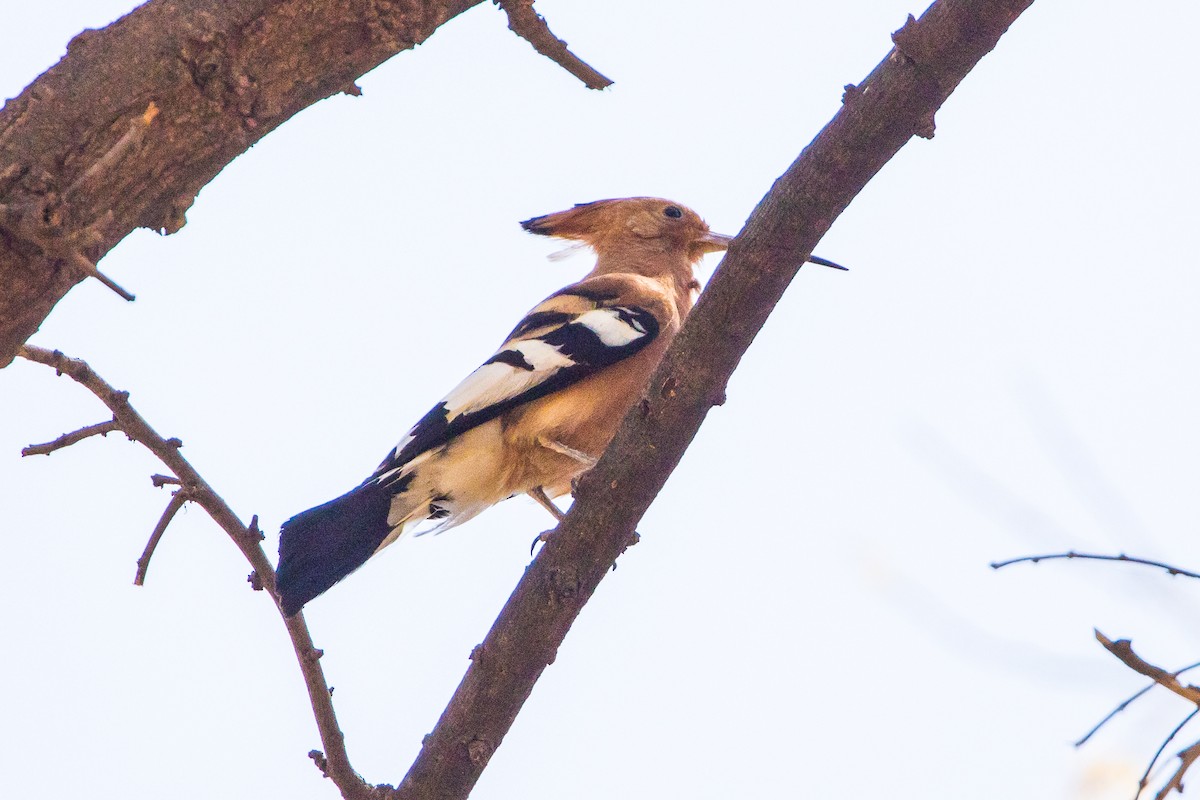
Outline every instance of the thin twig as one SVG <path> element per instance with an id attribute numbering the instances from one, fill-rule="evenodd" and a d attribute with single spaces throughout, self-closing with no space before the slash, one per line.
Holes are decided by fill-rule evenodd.
<path id="1" fill-rule="evenodd" d="M 533 9 L 534 0 L 494 0 L 505 12 L 508 18 L 508 28 L 529 42 L 538 53 L 549 58 L 580 80 L 590 89 L 599 90 L 610 86 L 613 82 L 576 56 L 568 48 L 566 42 L 558 38 L 551 32 L 545 19 Z"/>
<path id="2" fill-rule="evenodd" d="M 180 485 L 179 479 L 174 477 L 160 474 L 153 474 L 151 478 L 153 486 L 157 488 L 161 488 L 166 485 Z"/>
<path id="3" fill-rule="evenodd" d="M 105 436 L 110 432 L 119 431 L 120 427 L 114 418 L 113 420 L 84 427 L 70 433 L 66 433 L 50 442 L 39 444 L 32 444 L 22 449 L 21 453 L 22 457 L 34 455 L 48 455 L 57 450 L 62 449 L 92 436 L 98 435 Z"/>
<path id="4" fill-rule="evenodd" d="M 1182 778 L 1190 767 L 1200 756 L 1200 740 L 1177 754 L 1180 759 L 1180 765 L 1169 781 L 1157 794 L 1155 800 L 1164 800 L 1173 788 L 1182 795 L 1183 789 Z"/>
<path id="5" fill-rule="evenodd" d="M 1125 562 L 1146 565 L 1163 569 L 1171 575 L 1180 575 L 1193 578 L 1200 578 L 1200 573 L 1180 568 L 1163 562 L 1120 554 L 1114 555 L 1083 553 L 1072 551 L 1062 553 L 1019 557 L 990 564 L 991 568 L 998 569 L 1014 564 L 1024 562 L 1036 563 L 1043 560 L 1070 559 L 1083 559 Z"/>
<path id="6" fill-rule="evenodd" d="M 1107 723 L 1131 704 L 1156 686 L 1158 682 L 1152 682 L 1122 702 L 1112 710 L 1082 737 L 1074 743 L 1074 747 L 1081 747 Z M 1200 661 L 1175 671 L 1172 675 L 1176 677 L 1187 671 L 1200 667 Z"/>
<path id="7" fill-rule="evenodd" d="M 104 240 L 98 228 L 102 222 L 111 222 L 112 212 L 107 212 L 101 219 L 69 236 L 64 236 L 59 228 L 44 221 L 42 210 L 30 205 L 16 206 L 0 205 L 0 228 L 38 247 L 45 258 L 65 261 L 72 268 L 85 277 L 93 277 L 124 299 L 131 302 L 137 298 L 99 270 L 96 263 L 83 254 L 84 247 L 96 245 Z"/>
<path id="8" fill-rule="evenodd" d="M 1190 712 L 1172 731 L 1161 744 L 1155 753 L 1138 783 L 1138 789 L 1133 800 L 1137 800 L 1148 784 L 1150 775 L 1156 763 L 1168 745 L 1180 732 L 1200 711 L 1200 706 Z"/>
<path id="9" fill-rule="evenodd" d="M 250 563 L 259 582 L 278 607 L 273 567 L 261 546 L 262 534 L 245 526 L 234 512 L 179 452 L 179 439 L 167 439 L 158 434 L 130 404 L 128 392 L 118 391 L 98 376 L 85 361 L 67 357 L 63 353 L 25 344 L 19 351 L 20 357 L 52 367 L 61 375 L 66 375 L 92 392 L 111 410 L 122 431 L 131 439 L 142 444 L 176 475 L 190 500 L 199 504 L 229 536 Z M 376 789 L 368 784 L 355 772 L 350 764 L 319 658 L 320 651 L 315 648 L 301 612 L 286 618 L 279 611 L 291 640 L 306 686 L 327 760 L 327 775 L 337 786 L 346 800 L 365 800 L 378 796 Z"/>
<path id="10" fill-rule="evenodd" d="M 174 516 L 190 498 L 185 490 L 181 488 L 175 492 L 151 534 L 142 554 L 137 561 L 137 569 L 133 585 L 139 586 L 143 585 L 150 561 L 157 546 Z"/>
<path id="11" fill-rule="evenodd" d="M 1183 685 L 1176 679 L 1175 675 L 1146 661 L 1132 651 L 1131 640 L 1125 639 L 1114 641 L 1095 629 L 1095 637 L 1107 650 L 1136 672 L 1150 678 L 1160 685 L 1192 703 L 1200 706 L 1200 688 L 1192 685 Z"/>
<path id="12" fill-rule="evenodd" d="M 98 269 L 97 265 L 87 258 L 79 250 L 71 249 L 66 252 L 66 258 L 78 269 L 87 275 L 96 278 L 104 285 L 127 301 L 132 302 L 136 299 L 135 295 L 126 290 Z"/>

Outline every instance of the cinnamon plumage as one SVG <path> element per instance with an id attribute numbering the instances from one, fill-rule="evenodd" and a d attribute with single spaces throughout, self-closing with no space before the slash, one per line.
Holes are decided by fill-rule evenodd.
<path id="1" fill-rule="evenodd" d="M 572 480 L 591 467 L 602 453 L 692 307 L 700 286 L 693 269 L 704 254 L 726 249 L 732 238 L 712 232 L 695 211 L 658 197 L 596 201 L 520 223 L 527 232 L 577 241 L 596 252 L 596 266 L 587 276 L 544 299 L 518 323 L 497 351 L 421 418 L 363 483 L 340 497 L 294 516 L 282 526 L 276 583 L 284 613 L 290 615 L 366 562 L 372 555 L 432 519 L 431 532 L 451 529 L 504 499 L 527 493 L 559 518 L 561 513 L 551 500 L 569 492 Z"/>

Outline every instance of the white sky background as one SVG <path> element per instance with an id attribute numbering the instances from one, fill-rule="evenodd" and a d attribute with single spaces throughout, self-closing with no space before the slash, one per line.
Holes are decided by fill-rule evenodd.
<path id="1" fill-rule="evenodd" d="M 957 90 L 939 115 L 936 139 L 911 141 L 841 217 L 817 251 L 853 270 L 803 269 L 640 529 L 644 537 L 599 588 L 478 785 L 474 798 L 1126 798 L 1154 748 L 1188 709 L 1165 695 L 1142 700 L 1078 752 L 1069 744 L 1143 682 L 1093 642 L 1093 625 L 1168 668 L 1199 660 L 1197 583 L 1126 565 L 1062 562 L 990 571 L 990 560 L 1072 548 L 1130 552 L 1195 568 L 1200 332 L 1195 246 L 1197 158 L 1194 76 L 1196 4 L 1038 2 Z M 551 244 L 520 232 L 517 220 L 599 198 L 653 193 L 691 205 L 718 231 L 734 233 L 772 183 L 838 108 L 843 84 L 861 81 L 889 50 L 889 34 L 924 6 L 884 0 L 822 4 L 542 0 L 538 7 L 578 53 L 618 83 L 593 93 L 508 32 L 501 12 L 481 5 L 361 80 L 363 98 L 338 97 L 308 109 L 238 159 L 201 193 L 177 236 L 135 232 L 101 266 L 139 298 L 128 305 L 93 280 L 71 291 L 32 341 L 88 360 L 184 452 L 243 518 L 259 513 L 273 554 L 280 521 L 356 485 L 415 420 L 492 350 L 528 307 L 589 269 L 586 258 L 550 263 Z M 20 362 L 0 372 L 0 529 L 3 533 L 0 794 L 11 798 L 335 798 L 304 754 L 320 744 L 284 630 L 267 599 L 248 590 L 242 557 L 199 508 L 180 514 L 158 551 L 144 589 L 131 586 L 135 562 L 169 495 L 147 479 L 162 467 L 124 438 L 93 439 L 47 458 L 19 458 L 20 447 L 108 417 L 97 399 L 43 367 Z M 530 500 L 514 499 L 446 536 L 403 542 L 307 608 L 355 767 L 373 782 L 399 782 L 529 559 L 528 544 L 549 520 Z M 0 16 L 0 98 L 13 96 L 62 54 L 71 35 L 129 10 L 127 1 L 10 4 Z"/>

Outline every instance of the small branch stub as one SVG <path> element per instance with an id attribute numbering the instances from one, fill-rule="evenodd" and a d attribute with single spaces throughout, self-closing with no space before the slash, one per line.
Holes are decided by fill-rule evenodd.
<path id="1" fill-rule="evenodd" d="M 32 444 L 22 449 L 21 453 L 23 457 L 34 455 L 49 455 L 55 451 L 69 446 L 95 435 L 105 436 L 110 432 L 122 430 L 116 419 L 85 427 L 69 433 L 64 434 L 53 441 L 41 444 Z"/>

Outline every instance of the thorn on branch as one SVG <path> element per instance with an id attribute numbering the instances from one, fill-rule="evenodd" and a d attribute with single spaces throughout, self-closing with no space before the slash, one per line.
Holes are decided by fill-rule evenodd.
<path id="1" fill-rule="evenodd" d="M 110 432 L 122 430 L 119 424 L 115 418 L 109 421 L 84 427 L 72 432 L 66 433 L 51 442 L 39 444 L 32 444 L 22 449 L 21 453 L 23 457 L 34 455 L 49 455 L 55 451 L 69 446 L 95 435 L 105 436 Z"/>
<path id="2" fill-rule="evenodd" d="M 172 519 L 187 501 L 191 498 L 186 490 L 181 488 L 173 493 L 172 498 L 161 516 L 152 533 L 141 556 L 137 561 L 137 569 L 133 585 L 143 586 L 148 569 L 150 561 L 157 547 Z"/>
<path id="3" fill-rule="evenodd" d="M 544 18 L 533 9 L 534 0 L 494 0 L 505 12 L 508 17 L 508 28 L 529 42 L 538 53 L 551 59 L 580 80 L 590 89 L 599 90 L 610 86 L 613 82 L 573 54 L 568 48 L 566 42 L 558 38 L 550 31 Z"/>

